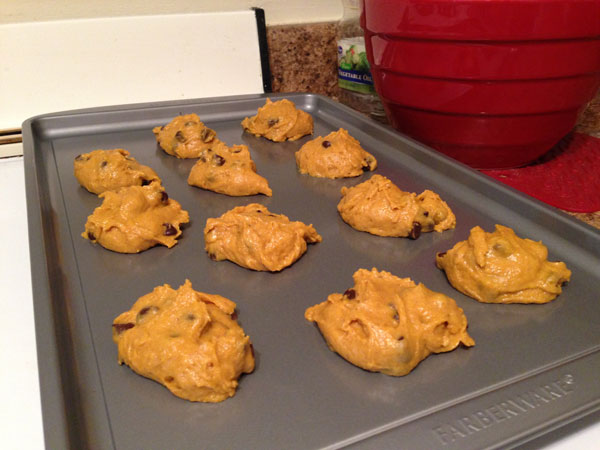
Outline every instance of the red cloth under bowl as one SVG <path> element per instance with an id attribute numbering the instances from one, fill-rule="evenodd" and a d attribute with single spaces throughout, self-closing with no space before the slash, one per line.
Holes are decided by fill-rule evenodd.
<path id="1" fill-rule="evenodd" d="M 486 170 L 482 172 L 498 180 L 548 204 L 567 211 L 584 213 L 600 211 L 600 139 L 580 133 L 573 133 L 564 138 L 549 152 L 537 161 L 527 166 L 521 168 L 500 170 Z"/>

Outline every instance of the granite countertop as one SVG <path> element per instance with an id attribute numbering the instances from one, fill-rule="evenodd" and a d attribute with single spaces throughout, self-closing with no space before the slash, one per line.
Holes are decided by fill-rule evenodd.
<path id="1" fill-rule="evenodd" d="M 267 28 L 267 36 L 272 77 L 272 92 L 310 92 L 325 95 L 339 102 L 339 89 L 337 83 L 337 47 L 338 27 L 337 23 L 318 23 L 312 24 L 271 26 Z M 585 133 L 600 138 L 600 90 L 598 94 L 590 103 L 581 115 L 575 131 Z M 588 213 L 575 213 L 564 211 L 589 225 L 600 229 L 600 211 Z"/>

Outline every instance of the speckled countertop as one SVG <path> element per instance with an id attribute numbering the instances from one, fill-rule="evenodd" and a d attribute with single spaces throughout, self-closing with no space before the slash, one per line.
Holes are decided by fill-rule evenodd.
<path id="1" fill-rule="evenodd" d="M 267 35 L 272 76 L 272 88 L 274 92 L 310 92 L 325 95 L 335 100 L 339 100 L 339 89 L 337 85 L 337 39 L 338 27 L 336 23 L 316 23 L 318 24 L 272 26 L 267 28 Z M 577 125 L 575 131 L 589 134 L 596 137 L 600 137 L 600 92 L 588 105 L 581 115 Z M 589 213 L 568 213 L 588 224 L 600 229 L 600 211 Z"/>

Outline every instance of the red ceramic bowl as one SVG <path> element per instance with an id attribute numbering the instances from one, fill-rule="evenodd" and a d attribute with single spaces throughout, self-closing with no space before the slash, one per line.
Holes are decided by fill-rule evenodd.
<path id="1" fill-rule="evenodd" d="M 361 20 L 374 83 L 392 125 L 399 130 L 468 165 L 479 168 L 504 168 L 521 166 L 536 159 L 551 148 L 574 127 L 579 113 L 600 87 L 600 0 L 364 0 Z"/>

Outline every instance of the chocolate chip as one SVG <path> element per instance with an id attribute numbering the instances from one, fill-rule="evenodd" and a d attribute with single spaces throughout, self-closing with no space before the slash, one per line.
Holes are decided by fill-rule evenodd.
<path id="1" fill-rule="evenodd" d="M 88 231 L 87 236 L 89 240 L 94 241 L 96 240 L 96 238 L 94 234 L 90 231 Z"/>
<path id="2" fill-rule="evenodd" d="M 236 148 L 232 150 L 232 153 L 236 153 L 234 154 L 240 153 L 242 149 L 240 148 Z"/>
<path id="3" fill-rule="evenodd" d="M 118 324 L 112 324 L 113 328 L 118 335 L 119 335 L 123 332 L 134 327 L 136 325 L 133 323 L 120 323 Z"/>
<path id="4" fill-rule="evenodd" d="M 233 310 L 235 311 L 231 314 L 231 319 L 233 320 L 237 320 L 238 317 L 237 310 Z"/>
<path id="5" fill-rule="evenodd" d="M 150 180 L 144 179 L 142 179 L 141 182 L 141 186 L 146 186 L 150 184 L 151 183 Z"/>
<path id="6" fill-rule="evenodd" d="M 396 321 L 400 320 L 399 319 L 399 314 L 397 309 L 394 304 L 390 303 L 389 305 L 391 309 L 392 309 L 394 313 L 393 318 Z"/>
<path id="7" fill-rule="evenodd" d="M 437 255 L 437 257 L 441 258 L 445 256 L 447 252 L 438 252 Z"/>
<path id="8" fill-rule="evenodd" d="M 186 318 L 186 320 L 192 321 L 196 320 L 196 316 L 194 314 L 190 313 L 188 313 L 185 318 Z"/>
<path id="9" fill-rule="evenodd" d="M 348 289 L 344 292 L 343 296 L 350 300 L 354 299 L 356 297 L 356 293 L 354 289 Z"/>
<path id="10" fill-rule="evenodd" d="M 163 226 L 165 227 L 164 234 L 166 236 L 172 236 L 177 234 L 177 230 L 172 224 L 168 223 L 164 223 Z"/>
<path id="11" fill-rule="evenodd" d="M 418 238 L 421 234 L 421 224 L 418 222 L 413 222 L 413 227 L 408 236 L 409 238 L 414 240 Z"/>
<path id="12" fill-rule="evenodd" d="M 163 191 L 162 193 L 161 191 L 161 201 L 163 204 L 167 204 L 169 199 L 169 197 L 167 193 Z"/>
<path id="13" fill-rule="evenodd" d="M 216 165 L 219 166 L 223 166 L 225 163 L 225 158 L 224 158 L 217 154 L 214 154 L 213 156 L 213 160 Z"/>
<path id="14" fill-rule="evenodd" d="M 81 155 L 77 155 L 75 158 L 76 161 L 84 161 L 88 159 L 88 157 L 83 155 L 84 154 L 79 154 Z"/>
<path id="15" fill-rule="evenodd" d="M 426 218 L 427 217 L 429 216 L 429 212 L 428 211 L 424 211 L 423 214 Z"/>
<path id="16" fill-rule="evenodd" d="M 404 336 L 401 336 L 396 340 L 400 341 L 404 340 Z"/>
<path id="17" fill-rule="evenodd" d="M 108 162 L 105 160 L 104 160 L 100 163 L 100 167 L 103 168 L 107 166 Z"/>
<path id="18" fill-rule="evenodd" d="M 138 316 L 143 316 L 147 314 L 149 312 L 156 312 L 160 309 L 156 306 L 152 305 L 152 306 L 145 307 L 141 309 L 138 313 Z"/>
<path id="19" fill-rule="evenodd" d="M 152 305 L 152 306 L 145 307 L 143 308 L 137 313 L 136 318 L 136 323 L 139 323 L 138 324 L 143 320 L 144 320 L 147 315 L 151 313 L 154 314 L 160 309 L 156 306 Z"/>
<path id="20" fill-rule="evenodd" d="M 322 142 L 322 146 L 325 148 L 329 148 L 331 146 L 331 142 L 327 140 L 325 140 Z"/>
<path id="21" fill-rule="evenodd" d="M 209 258 L 212 260 L 216 260 L 216 255 L 212 253 L 208 253 Z"/>
<path id="22" fill-rule="evenodd" d="M 272 118 L 268 120 L 268 126 L 271 127 L 275 125 L 279 122 L 279 119 L 277 118 Z"/>
<path id="23" fill-rule="evenodd" d="M 174 381 L 174 377 L 170 376 L 166 376 L 168 377 L 165 377 L 165 381 L 166 383 L 170 383 Z"/>
<path id="24" fill-rule="evenodd" d="M 212 142 L 214 139 L 216 135 L 215 131 L 207 127 L 205 127 L 202 131 L 200 136 L 203 141 L 203 142 L 208 143 Z"/>
<path id="25" fill-rule="evenodd" d="M 181 131 L 177 131 L 175 135 L 176 140 L 183 143 L 186 140 L 185 137 Z"/>

